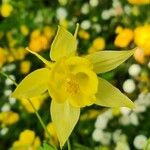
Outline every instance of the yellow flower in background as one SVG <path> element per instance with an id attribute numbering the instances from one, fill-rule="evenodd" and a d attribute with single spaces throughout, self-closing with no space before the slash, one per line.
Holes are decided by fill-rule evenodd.
<path id="1" fill-rule="evenodd" d="M 63 27 L 59 26 L 57 33 L 51 46 L 50 55 L 52 62 L 45 59 L 37 53 L 32 51 L 28 49 L 28 51 L 35 55 L 47 65 L 47 68 L 42 68 L 35 71 L 25 77 L 15 90 L 11 96 L 22 99 L 25 98 L 31 98 L 38 95 L 48 91 L 52 98 L 51 106 L 50 110 L 53 124 L 54 124 L 61 148 L 64 145 L 71 133 L 76 124 L 79 119 L 80 113 L 80 108 L 94 104 L 102 106 L 113 107 L 127 107 L 134 108 L 134 103 L 116 88 L 105 80 L 97 76 L 97 74 L 106 72 L 111 70 L 115 68 L 131 56 L 134 52 L 134 50 L 128 51 L 101 51 L 90 54 L 82 57 L 77 55 L 76 51 L 77 49 L 77 42 L 76 35 L 77 37 L 78 25 L 74 35 L 74 36 Z"/>
<path id="2" fill-rule="evenodd" d="M 93 43 L 93 47 L 97 50 L 103 50 L 105 47 L 105 42 L 104 38 L 101 37 L 97 37 L 99 38 L 94 39 Z"/>
<path id="3" fill-rule="evenodd" d="M 2 16 L 5 17 L 11 16 L 9 15 L 12 13 L 13 9 L 12 5 L 8 3 L 3 3 L 0 9 L 1 13 Z"/>
<path id="4" fill-rule="evenodd" d="M 134 56 L 135 60 L 140 63 L 143 64 L 145 62 L 145 58 L 143 50 L 141 48 L 137 48 L 135 51 Z"/>
<path id="5" fill-rule="evenodd" d="M 90 38 L 90 34 L 86 31 L 84 30 L 80 30 L 78 34 L 81 39 L 88 40 Z"/>
<path id="6" fill-rule="evenodd" d="M 134 35 L 132 30 L 128 28 L 127 28 L 120 30 L 120 33 L 118 30 L 119 33 L 115 39 L 114 44 L 119 47 L 123 48 L 128 46 L 129 44 L 133 39 L 133 35 Z"/>
<path id="7" fill-rule="evenodd" d="M 29 30 L 27 26 L 25 25 L 21 25 L 20 28 L 21 33 L 25 36 L 27 36 L 29 34 Z"/>
<path id="8" fill-rule="evenodd" d="M 34 131 L 30 130 L 25 130 L 22 132 L 21 133 L 19 137 L 19 140 L 15 141 L 12 146 L 11 148 L 15 150 L 36 150 L 40 147 L 41 143 L 40 139 L 38 138 L 40 137 L 36 137 Z"/>
<path id="9" fill-rule="evenodd" d="M 47 39 L 51 40 L 54 36 L 55 32 L 55 31 L 52 27 L 46 26 L 43 28 L 43 35 L 47 37 Z"/>
<path id="10" fill-rule="evenodd" d="M 115 33 L 118 34 L 122 32 L 123 30 L 124 29 L 120 26 L 117 26 L 115 30 Z"/>
<path id="11" fill-rule="evenodd" d="M 141 48 L 142 50 L 143 48 L 144 54 L 149 56 L 150 54 L 150 24 L 148 24 L 146 25 L 137 27 L 134 31 L 134 40 L 135 44 Z"/>
<path id="12" fill-rule="evenodd" d="M 7 111 L 9 112 L 1 112 L 0 115 L 0 122 L 6 125 L 10 125 L 16 123 L 19 119 L 19 115 L 16 113 L 12 111 Z"/>
<path id="13" fill-rule="evenodd" d="M 128 0 L 129 3 L 134 4 L 150 4 L 150 1 L 148 0 Z"/>
<path id="14" fill-rule="evenodd" d="M 54 144 L 57 146 L 59 145 L 58 139 L 55 127 L 53 123 L 51 121 L 47 126 L 47 128 L 50 134 Z M 45 137 L 48 137 L 47 133 L 45 131 Z"/>
<path id="15" fill-rule="evenodd" d="M 26 74 L 29 73 L 31 66 L 31 62 L 26 60 L 27 61 L 22 61 L 20 64 L 20 71 L 22 74 Z"/>
<path id="16" fill-rule="evenodd" d="M 6 51 L 5 49 L 0 47 L 0 69 L 6 61 L 7 58 Z"/>
<path id="17" fill-rule="evenodd" d="M 36 109 L 37 110 L 41 109 L 40 108 L 47 96 L 46 94 L 43 95 L 35 97 L 32 97 L 31 100 L 33 104 Z M 28 100 L 24 99 L 19 99 L 19 100 L 24 107 L 28 113 L 33 113 L 36 111 L 34 111 L 32 106 L 31 105 Z"/>

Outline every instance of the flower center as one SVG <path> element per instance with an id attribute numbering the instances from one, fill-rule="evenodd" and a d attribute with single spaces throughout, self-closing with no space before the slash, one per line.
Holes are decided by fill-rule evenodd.
<path id="1" fill-rule="evenodd" d="M 68 77 L 66 80 L 65 87 L 66 92 L 69 94 L 74 95 L 78 93 L 79 91 L 79 85 L 77 81 L 72 77 Z"/>

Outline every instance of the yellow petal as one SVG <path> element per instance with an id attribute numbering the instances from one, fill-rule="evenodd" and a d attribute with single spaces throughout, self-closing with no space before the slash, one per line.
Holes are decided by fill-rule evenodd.
<path id="1" fill-rule="evenodd" d="M 86 56 L 85 57 L 89 59 L 92 63 L 94 67 L 94 71 L 97 73 L 103 73 L 111 70 L 115 68 L 125 61 L 126 60 L 132 55 L 133 55 L 133 54 L 135 50 L 129 50 L 127 51 L 102 51 L 93 53 Z"/>
<path id="2" fill-rule="evenodd" d="M 54 124 L 56 131 L 60 144 L 60 145 L 62 148 L 69 137 L 77 122 L 79 118 L 80 113 L 80 109 L 79 108 L 75 108 L 70 105 L 69 104 L 67 101 L 65 103 L 61 104 L 59 104 L 52 100 L 51 109 L 51 114 L 52 120 Z"/>
<path id="3" fill-rule="evenodd" d="M 20 98 L 29 98 L 40 95 L 41 94 L 46 91 L 48 86 L 47 86 L 49 78 L 50 70 L 46 68 L 42 68 L 32 72 L 32 73 L 25 77 L 17 87 L 13 93 L 12 94 L 13 97 Z"/>
<path id="4" fill-rule="evenodd" d="M 96 95 L 97 100 L 96 100 L 95 104 L 103 106 L 112 107 L 126 107 L 133 108 L 134 106 L 134 104 L 129 98 L 119 91 L 119 89 L 118 89 L 105 80 L 101 78 L 99 78 L 99 84 L 98 91 Z"/>
<path id="5" fill-rule="evenodd" d="M 63 57 L 67 57 L 75 55 L 77 46 L 77 42 L 75 37 L 69 32 L 64 28 L 60 26 L 59 25 L 57 33 L 51 47 L 50 56 L 50 58 L 54 61 L 56 61 Z"/>

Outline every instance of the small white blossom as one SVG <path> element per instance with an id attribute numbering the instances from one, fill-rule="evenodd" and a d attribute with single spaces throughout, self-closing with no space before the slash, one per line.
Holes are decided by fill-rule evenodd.
<path id="1" fill-rule="evenodd" d="M 108 119 L 102 116 L 99 116 L 96 121 L 95 123 L 95 127 L 99 129 L 105 129 L 107 127 Z"/>
<path id="2" fill-rule="evenodd" d="M 137 113 L 131 113 L 129 116 L 131 124 L 135 125 L 136 127 L 139 123 L 138 118 L 136 114 Z"/>
<path id="3" fill-rule="evenodd" d="M 110 19 L 111 15 L 109 12 L 109 10 L 104 10 L 101 15 L 101 16 L 103 20 L 107 20 Z"/>
<path id="4" fill-rule="evenodd" d="M 89 20 L 85 20 L 81 22 L 81 28 L 85 29 L 86 30 L 90 28 L 91 26 L 91 22 Z"/>
<path id="5" fill-rule="evenodd" d="M 126 107 L 121 107 L 120 110 L 123 115 L 128 115 L 131 111 L 131 109 Z"/>
<path id="6" fill-rule="evenodd" d="M 9 98 L 9 103 L 12 105 L 16 103 L 16 99 L 12 97 Z"/>
<path id="7" fill-rule="evenodd" d="M 1 111 L 4 112 L 10 111 L 10 104 L 9 103 L 5 103 L 1 108 Z"/>
<path id="8" fill-rule="evenodd" d="M 4 93 L 5 96 L 10 96 L 12 92 L 11 90 L 5 90 Z"/>
<path id="9" fill-rule="evenodd" d="M 137 135 L 134 139 L 133 143 L 136 149 L 137 148 L 138 150 L 142 150 L 146 144 L 147 142 L 147 137 L 143 135 Z"/>
<path id="10" fill-rule="evenodd" d="M 130 73 L 128 74 L 134 77 L 138 76 L 140 74 L 141 70 L 141 69 L 140 65 L 136 64 L 134 64 L 130 66 L 128 72 Z"/>
<path id="11" fill-rule="evenodd" d="M 115 148 L 115 150 L 130 150 L 129 146 L 128 146 L 127 142 L 118 142 Z"/>
<path id="12" fill-rule="evenodd" d="M 4 129 L 3 127 L 0 131 L 0 133 L 3 137 L 8 131 L 8 128 L 6 126 Z"/>
<path id="13" fill-rule="evenodd" d="M 99 142 L 100 142 L 100 141 L 102 134 L 102 130 L 98 129 L 95 129 L 93 132 L 92 137 L 94 141 Z"/>
<path id="14" fill-rule="evenodd" d="M 134 80 L 130 79 L 127 79 L 123 84 L 123 89 L 126 93 L 130 93 L 134 92 L 134 91 L 136 87 Z"/>
<path id="15" fill-rule="evenodd" d="M 119 119 L 120 124 L 125 125 L 125 126 L 130 124 L 130 120 L 129 116 L 125 115 L 123 117 L 122 115 Z"/>
<path id="16" fill-rule="evenodd" d="M 81 8 L 81 12 L 84 14 L 88 14 L 90 10 L 89 8 L 89 4 L 87 3 L 83 4 L 83 6 Z"/>
<path id="17" fill-rule="evenodd" d="M 90 0 L 89 3 L 92 7 L 96 7 L 99 3 L 99 0 Z"/>
<path id="18" fill-rule="evenodd" d="M 100 139 L 101 144 L 105 145 L 109 145 L 111 140 L 111 133 L 109 132 L 102 132 L 102 136 L 101 134 Z"/>
<path id="19" fill-rule="evenodd" d="M 56 16 L 58 20 L 64 20 L 67 16 L 68 14 L 65 8 L 61 7 L 59 7 L 56 11 Z"/>
<path id="20" fill-rule="evenodd" d="M 120 140 L 121 130 L 117 130 L 114 132 L 113 133 L 112 137 L 114 142 L 116 143 Z"/>

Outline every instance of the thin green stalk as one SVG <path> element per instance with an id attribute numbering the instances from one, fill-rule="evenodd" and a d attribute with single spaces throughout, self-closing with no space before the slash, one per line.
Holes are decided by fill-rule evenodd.
<path id="1" fill-rule="evenodd" d="M 67 143 L 68 149 L 69 150 L 71 150 L 70 140 L 68 139 Z"/>
<path id="2" fill-rule="evenodd" d="M 43 121 L 38 112 L 34 106 L 31 100 L 29 99 L 27 99 L 32 107 L 41 125 L 47 134 L 50 141 L 52 141 L 51 138 L 51 136 L 47 128 L 46 127 L 46 126 Z M 12 81 L 14 84 L 14 85 L 18 86 L 18 85 L 15 80 L 10 77 L 10 76 L 3 72 L 0 72 L 0 74 L 1 74 Z M 53 149 L 57 150 L 56 146 L 52 143 L 50 144 L 55 148 Z"/>
<path id="3" fill-rule="evenodd" d="M 79 27 L 79 23 L 77 23 L 76 28 L 74 35 L 75 39 L 76 38 L 78 33 Z"/>

